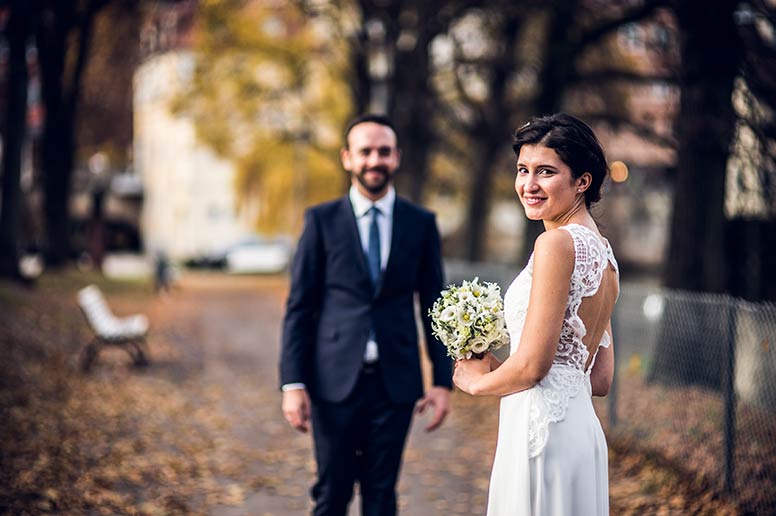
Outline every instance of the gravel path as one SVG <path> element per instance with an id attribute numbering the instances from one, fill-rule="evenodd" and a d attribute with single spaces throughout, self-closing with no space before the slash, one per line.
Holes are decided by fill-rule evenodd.
<path id="1" fill-rule="evenodd" d="M 308 490 L 314 479 L 311 436 L 295 432 L 285 423 L 279 410 L 280 397 L 277 387 L 277 369 L 281 321 L 288 284 L 282 279 L 270 278 L 192 275 L 182 278 L 179 290 L 157 306 L 157 332 L 178 336 L 167 343 L 176 349 L 178 374 L 185 376 L 196 375 L 198 388 L 218 401 L 207 405 L 217 412 L 223 426 L 217 438 L 217 451 L 234 461 L 234 455 L 244 458 L 240 503 L 211 507 L 208 512 L 216 516 L 258 515 L 281 516 L 306 513 L 310 506 Z M 401 512 L 409 515 L 448 514 L 480 514 L 485 506 L 489 468 L 496 436 L 497 400 L 474 400 L 457 392 L 453 398 L 454 410 L 444 426 L 432 434 L 424 431 L 426 416 L 416 416 L 408 441 L 399 491 Z M 357 502 L 352 504 L 351 514 L 358 514 Z"/>

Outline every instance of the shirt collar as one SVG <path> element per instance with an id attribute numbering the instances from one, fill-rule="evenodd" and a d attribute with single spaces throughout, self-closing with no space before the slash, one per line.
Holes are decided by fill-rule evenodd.
<path id="1" fill-rule="evenodd" d="M 349 197 L 355 214 L 357 218 L 362 217 L 372 206 L 376 206 L 385 217 L 391 217 L 396 196 L 394 185 L 390 185 L 385 195 L 376 201 L 372 201 L 359 192 L 355 186 L 351 186 L 349 192 Z"/>

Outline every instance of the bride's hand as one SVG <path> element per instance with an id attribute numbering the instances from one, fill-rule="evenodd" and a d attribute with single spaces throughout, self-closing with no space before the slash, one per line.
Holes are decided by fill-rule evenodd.
<path id="1" fill-rule="evenodd" d="M 471 395 L 475 395 L 474 385 L 479 379 L 490 371 L 490 352 L 486 356 L 481 359 L 466 359 L 456 361 L 453 379 L 454 383 L 463 391 Z"/>

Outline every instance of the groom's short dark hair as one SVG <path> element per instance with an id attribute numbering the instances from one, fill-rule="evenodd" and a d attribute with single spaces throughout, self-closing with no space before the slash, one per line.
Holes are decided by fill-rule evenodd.
<path id="1" fill-rule="evenodd" d="M 347 123 L 344 133 L 344 147 L 348 149 L 348 136 L 352 129 L 357 125 L 364 123 L 374 123 L 385 126 L 391 129 L 396 136 L 397 140 L 397 148 L 398 146 L 398 133 L 391 119 L 384 115 L 368 113 L 356 116 Z"/>

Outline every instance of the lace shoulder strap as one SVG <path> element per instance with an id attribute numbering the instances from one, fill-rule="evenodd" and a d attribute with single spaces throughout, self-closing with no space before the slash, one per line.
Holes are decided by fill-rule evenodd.
<path id="1" fill-rule="evenodd" d="M 575 266 L 572 275 L 572 285 L 579 285 L 579 292 L 575 292 L 580 298 L 595 295 L 600 285 L 604 271 L 611 261 L 617 272 L 617 265 L 607 241 L 603 241 L 601 237 L 592 230 L 579 224 L 560 226 L 571 234 L 573 240 L 575 253 Z"/>

